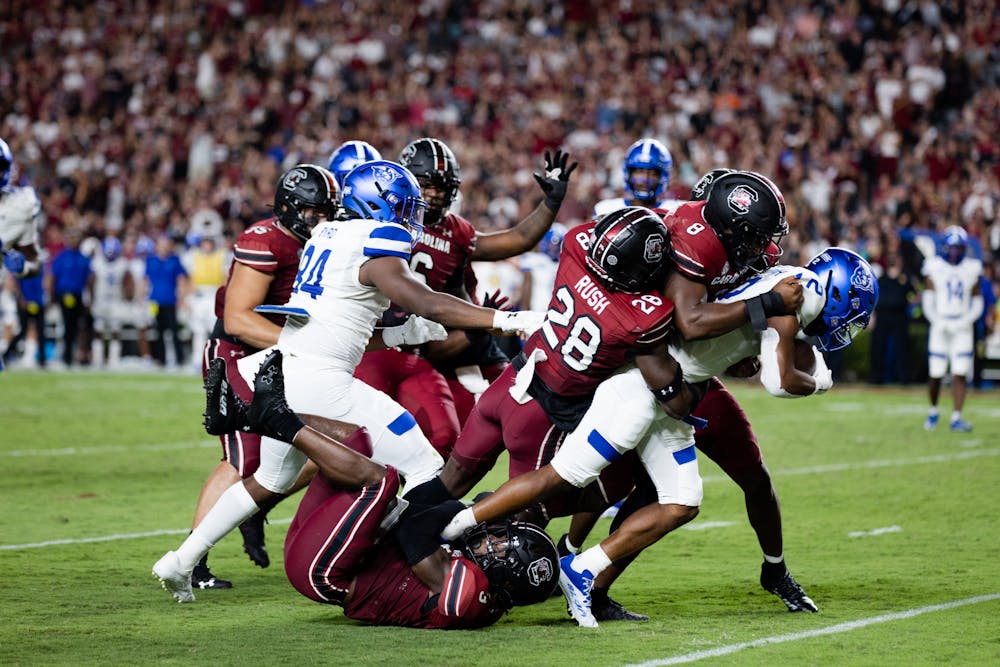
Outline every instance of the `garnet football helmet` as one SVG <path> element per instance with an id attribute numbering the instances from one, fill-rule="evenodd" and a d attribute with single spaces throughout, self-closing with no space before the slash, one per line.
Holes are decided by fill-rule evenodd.
<path id="1" fill-rule="evenodd" d="M 625 189 L 629 200 L 655 204 L 659 198 L 668 186 L 672 167 L 672 157 L 666 146 L 660 141 L 653 139 L 642 139 L 632 144 L 627 150 L 623 169 Z M 631 173 L 636 169 L 650 169 L 658 172 L 658 176 L 652 179 L 641 179 Z"/>
<path id="2" fill-rule="evenodd" d="M 486 574 L 493 598 L 506 609 L 516 606 L 528 605 L 548 600 L 558 584 L 559 570 L 559 557 L 555 546 L 550 537 L 534 524 L 511 520 L 480 524 L 466 532 L 458 545 L 464 555 L 475 562 Z"/>
<path id="3" fill-rule="evenodd" d="M 459 164 L 454 154 L 446 144 L 439 139 L 426 137 L 412 141 L 401 151 L 399 160 L 401 164 L 412 172 L 422 187 L 433 187 L 443 192 L 440 197 L 427 198 L 428 206 L 425 218 L 426 224 L 431 225 L 437 224 L 449 210 L 457 194 L 461 181 Z"/>
<path id="4" fill-rule="evenodd" d="M 274 210 L 279 222 L 304 243 L 310 238 L 314 226 L 320 221 L 319 216 L 334 220 L 339 210 L 339 189 L 333 174 L 328 170 L 320 166 L 311 164 L 299 164 L 285 172 L 279 177 L 274 200 Z M 311 209 L 315 212 L 307 217 L 303 216 L 303 209 Z"/>
<path id="5" fill-rule="evenodd" d="M 357 166 L 365 162 L 382 159 L 380 152 L 367 142 L 358 140 L 346 141 L 332 152 L 328 160 L 328 169 L 334 174 L 339 187 L 343 187 L 344 176 Z"/>
<path id="6" fill-rule="evenodd" d="M 820 316 L 806 327 L 805 334 L 818 337 L 817 347 L 824 351 L 835 351 L 850 345 L 855 335 L 867 327 L 872 313 L 877 304 L 879 294 L 878 281 L 870 265 L 858 254 L 844 248 L 828 248 L 809 261 L 805 267 L 817 274 L 821 285 L 825 285 L 826 301 Z"/>
<path id="7" fill-rule="evenodd" d="M 402 166 L 390 161 L 378 160 L 364 163 L 347 174 L 344 181 L 342 205 L 356 217 L 399 224 L 409 229 L 413 245 L 418 241 L 423 230 L 423 218 L 427 204 L 421 197 L 420 187 L 412 173 Z"/>
<path id="8" fill-rule="evenodd" d="M 705 201 L 714 181 L 725 174 L 734 173 L 736 170 L 725 168 L 715 168 L 703 175 L 699 180 L 692 188 L 691 201 Z"/>
<path id="9" fill-rule="evenodd" d="M 725 249 L 730 263 L 738 270 L 748 268 L 760 272 L 772 266 L 781 254 L 780 240 L 788 233 L 784 198 L 777 186 L 768 178 L 758 173 L 749 171 L 736 171 L 716 177 L 709 190 L 703 212 L 704 218 L 717 234 Z"/>
<path id="10" fill-rule="evenodd" d="M 669 233 L 661 218 L 649 209 L 641 207 L 626 207 L 609 213 L 598 220 L 593 230 L 594 238 L 587 252 L 586 262 L 589 269 L 611 288 L 617 291 L 635 293 L 656 287 L 665 274 L 669 237 Z"/>
<path id="11" fill-rule="evenodd" d="M 8 185 L 11 171 L 13 164 L 13 155 L 7 143 L 0 137 L 0 187 L 4 187 Z"/>

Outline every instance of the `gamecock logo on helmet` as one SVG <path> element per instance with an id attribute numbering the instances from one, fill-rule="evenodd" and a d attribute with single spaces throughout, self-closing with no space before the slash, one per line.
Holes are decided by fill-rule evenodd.
<path id="1" fill-rule="evenodd" d="M 283 187 L 288 190 L 294 190 L 300 181 L 301 181 L 307 177 L 307 173 L 301 169 L 294 169 L 289 171 L 282 183 Z"/>
<path id="2" fill-rule="evenodd" d="M 737 213 L 744 214 L 748 213 L 751 206 L 758 198 L 756 192 L 745 186 L 739 185 L 728 195 L 728 204 L 731 209 Z"/>
<path id="3" fill-rule="evenodd" d="M 652 263 L 661 261 L 663 254 L 664 239 L 661 235 L 657 234 L 647 238 L 644 251 L 644 258 L 647 262 Z"/>
<path id="4" fill-rule="evenodd" d="M 538 586 L 553 580 L 554 575 L 554 569 L 552 564 L 548 558 L 540 558 L 531 563 L 527 570 L 530 583 L 535 586 Z"/>

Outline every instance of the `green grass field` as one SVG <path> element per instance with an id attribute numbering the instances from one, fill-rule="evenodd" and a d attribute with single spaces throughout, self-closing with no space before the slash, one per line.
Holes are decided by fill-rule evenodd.
<path id="1" fill-rule="evenodd" d="M 923 431 L 924 389 L 884 390 L 839 386 L 825 396 L 793 401 L 772 399 L 758 386 L 734 386 L 756 428 L 782 500 L 788 565 L 821 609 L 820 614 L 792 614 L 756 583 L 761 559 L 738 488 L 702 457 L 705 497 L 700 517 L 649 550 L 617 585 L 615 598 L 654 619 L 642 624 L 603 623 L 595 632 L 571 623 L 560 599 L 514 611 L 492 628 L 469 633 L 364 627 L 344 618 L 339 608 L 319 606 L 295 593 L 282 570 L 281 545 L 295 500 L 274 510 L 267 537 L 274 564 L 266 571 L 254 567 L 242 552 L 239 534 L 226 537 L 211 554 L 213 571 L 236 582 L 232 591 L 201 591 L 195 604 L 177 605 L 150 574 L 151 564 L 186 535 L 200 485 L 219 457 L 218 445 L 200 429 L 202 394 L 198 378 L 167 375 L 41 374 L 4 372 L 0 377 L 0 610 L 0 661 L 4 664 L 210 664 L 467 665 L 476 664 L 579 665 L 670 664 L 695 660 L 715 664 L 999 664 L 1000 656 L 1000 393 L 972 394 L 965 415 L 977 428 L 970 434 Z M 561 520 L 549 527 L 555 538 L 565 529 Z M 494 488 L 501 480 L 494 474 L 482 487 Z M 588 545 L 608 529 L 603 520 Z"/>

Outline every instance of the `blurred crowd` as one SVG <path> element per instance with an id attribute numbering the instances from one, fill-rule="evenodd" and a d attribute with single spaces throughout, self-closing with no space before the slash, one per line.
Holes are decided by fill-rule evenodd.
<path id="1" fill-rule="evenodd" d="M 328 154 L 346 139 L 365 139 L 391 159 L 416 136 L 439 136 L 454 150 L 462 167 L 461 212 L 482 230 L 508 227 L 532 210 L 539 197 L 532 175 L 546 149 L 565 147 L 580 164 L 559 217 L 567 226 L 586 220 L 598 199 L 621 195 L 624 149 L 643 135 L 661 139 L 673 153 L 671 196 L 686 198 L 699 175 L 716 166 L 753 169 L 771 176 L 786 194 L 791 228 L 784 261 L 800 264 L 828 244 L 854 248 L 882 270 L 919 283 L 920 239 L 955 224 L 965 227 L 985 264 L 987 281 L 996 281 L 1000 267 L 1000 144 L 1000 24 L 1000 8 L 990 0 L 723 1 L 671 2 L 642 0 L 549 2 L 538 0 L 223 1 L 49 2 L 8 1 L 0 12 L 0 133 L 16 156 L 16 181 L 36 188 L 44 210 L 43 243 L 52 259 L 77 236 L 96 253 L 107 236 L 116 237 L 133 258 L 152 253 L 157 238 L 173 238 L 178 255 L 208 236 L 224 247 L 248 224 L 267 215 L 280 171 L 300 161 L 325 164 Z M 184 314 L 187 289 L 181 284 L 178 308 Z"/>

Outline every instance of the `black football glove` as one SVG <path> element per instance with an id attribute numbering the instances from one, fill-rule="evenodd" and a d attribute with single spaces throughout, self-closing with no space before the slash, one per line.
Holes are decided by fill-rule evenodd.
<path id="1" fill-rule="evenodd" d="M 495 309 L 498 310 L 511 310 L 512 306 L 509 302 L 509 298 L 501 294 L 501 290 L 497 289 L 494 293 L 485 295 L 482 302 L 482 307 Z"/>
<path id="2" fill-rule="evenodd" d="M 567 168 L 569 154 L 557 149 L 553 157 L 547 150 L 544 155 L 545 163 L 543 174 L 536 173 L 532 174 L 545 196 L 544 204 L 554 212 L 558 211 L 566 194 L 570 175 L 578 163 L 574 162 Z"/>

